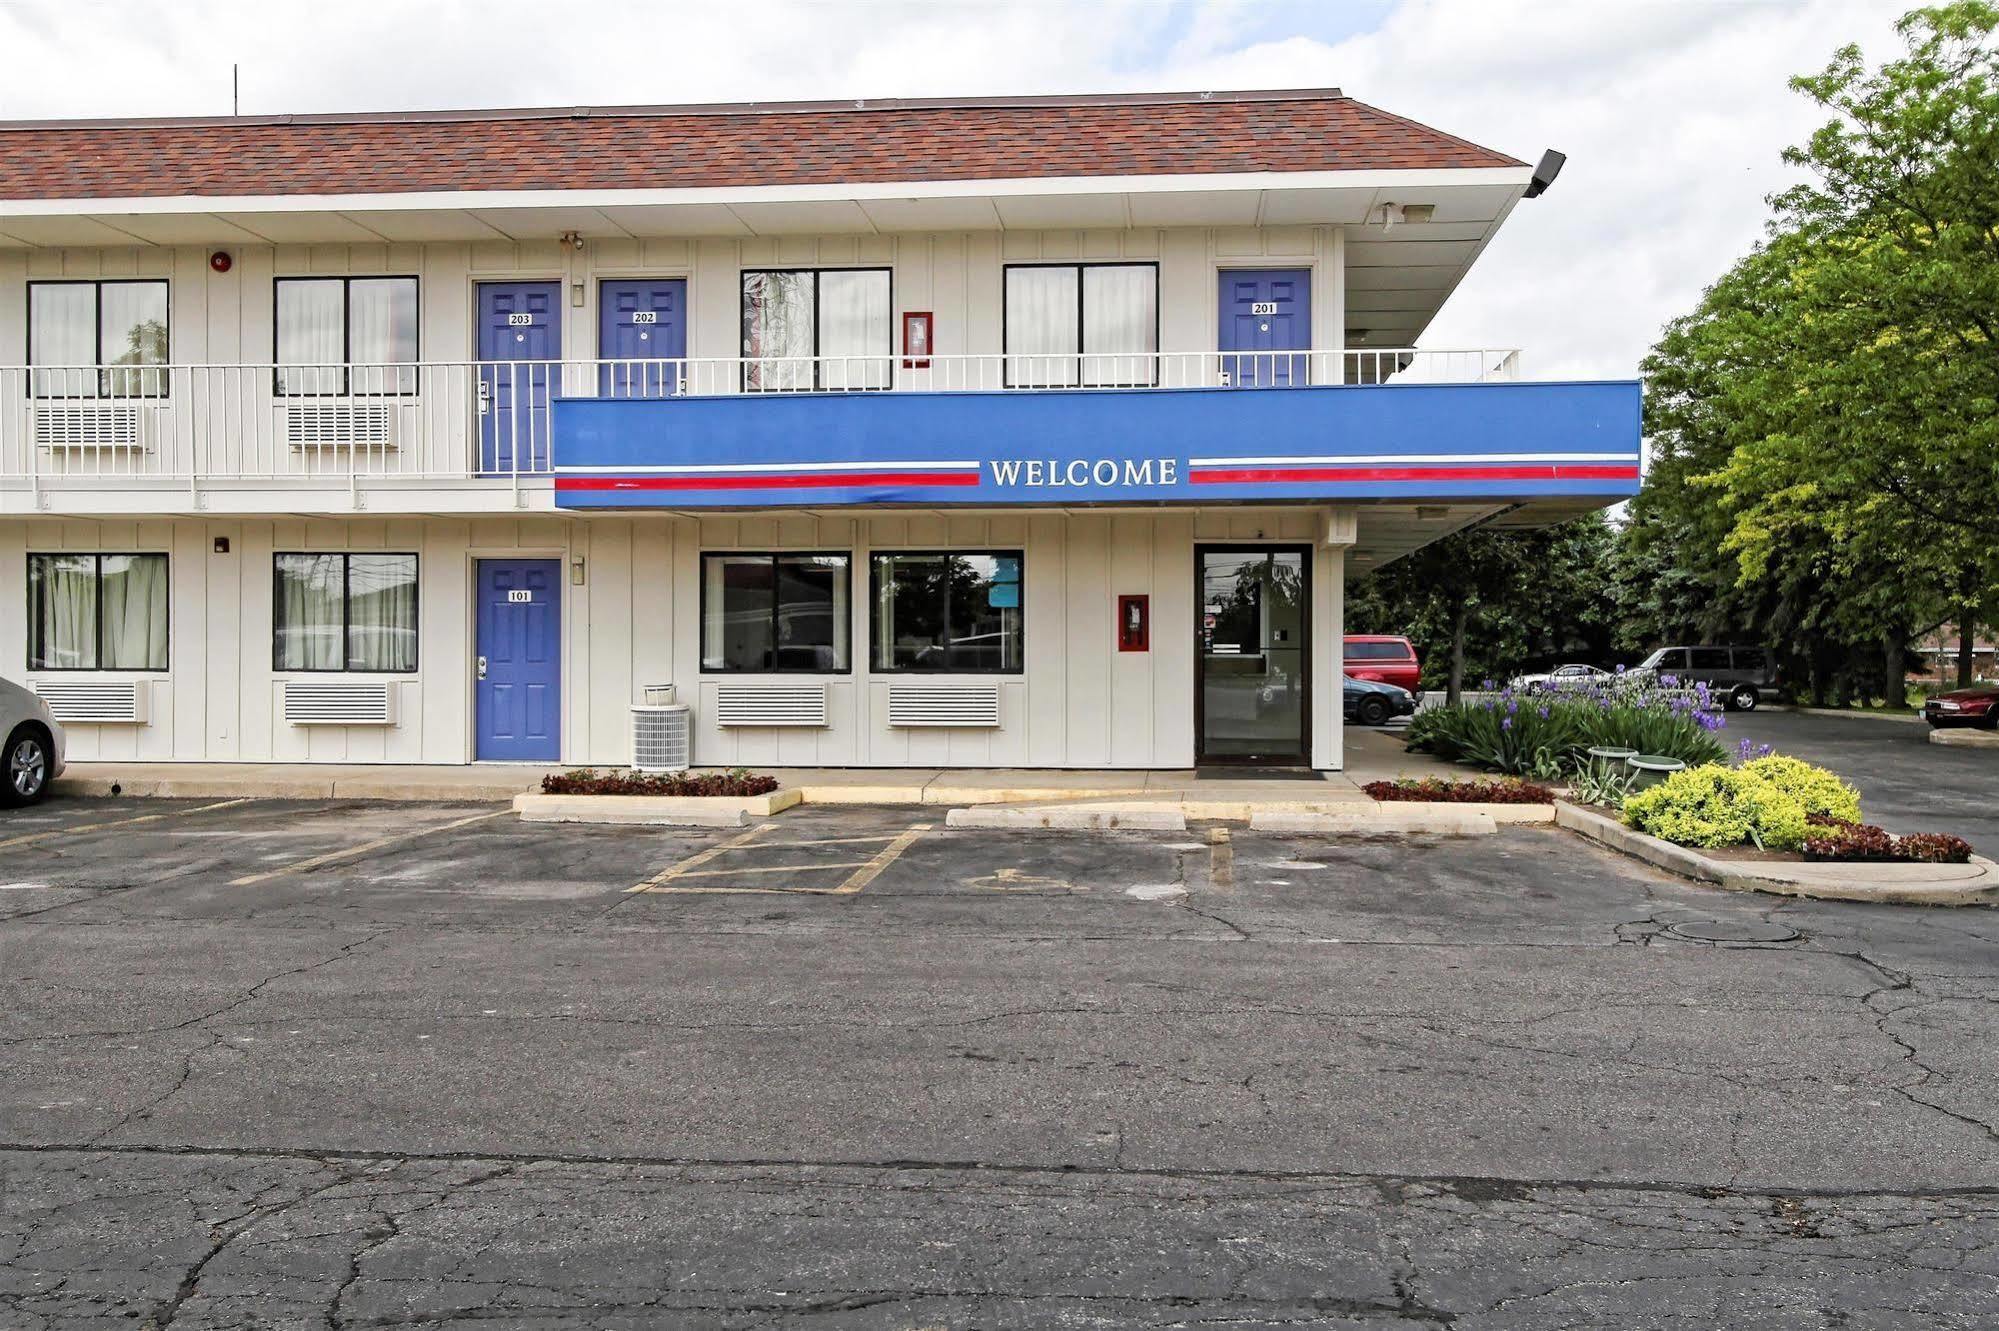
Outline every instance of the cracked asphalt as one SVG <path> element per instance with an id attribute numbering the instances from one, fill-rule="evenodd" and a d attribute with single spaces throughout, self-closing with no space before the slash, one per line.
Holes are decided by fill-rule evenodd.
<path id="1" fill-rule="evenodd" d="M 1465 840 L 1333 840 L 1208 829 L 1177 835 L 945 831 L 939 810 L 796 809 L 759 832 L 523 825 L 487 806 L 69 800 L 0 822 L 0 1327 L 1045 1327 L 1994 1327 L 1999 1312 L 1999 912 L 1818 904 L 1698 889 L 1545 827 Z"/>

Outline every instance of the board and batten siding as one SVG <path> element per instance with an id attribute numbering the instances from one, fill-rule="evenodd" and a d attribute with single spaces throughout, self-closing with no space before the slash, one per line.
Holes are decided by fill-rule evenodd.
<path id="1" fill-rule="evenodd" d="M 419 278 L 419 352 L 425 362 L 475 359 L 475 284 L 485 280 L 548 280 L 584 284 L 584 305 L 561 301 L 563 352 L 574 360 L 596 355 L 599 281 L 612 278 L 679 277 L 688 280 L 688 355 L 698 358 L 740 357 L 740 272 L 761 267 L 890 267 L 895 310 L 933 311 L 938 355 L 1002 352 L 1002 269 L 1007 263 L 1122 260 L 1159 263 L 1160 348 L 1164 352 L 1212 352 L 1217 346 L 1218 269 L 1299 265 L 1313 270 L 1313 345 L 1318 350 L 1343 346 L 1346 245 L 1339 227 L 1190 228 L 951 232 L 728 238 L 588 239 L 580 251 L 552 240 L 471 242 L 0 249 L 0 366 L 27 362 L 26 283 L 54 279 L 164 278 L 169 281 L 170 360 L 178 364 L 267 364 L 274 358 L 274 277 L 282 276 L 414 275 Z M 234 260 L 228 273 L 213 272 L 207 258 L 220 247 Z"/>
<path id="2" fill-rule="evenodd" d="M 630 708 L 648 684 L 672 683 L 695 710 L 695 759 L 700 765 L 942 767 L 1186 768 L 1194 759 L 1195 544 L 1203 542 L 1309 542 L 1314 548 L 1313 749 L 1316 766 L 1339 766 L 1342 547 L 1325 543 L 1328 509 L 1237 508 L 1086 512 L 886 512 L 556 517 L 85 520 L 25 519 L 0 522 L 0 587 L 24 589 L 29 551 L 161 551 L 170 555 L 170 671 L 134 674 L 150 687 L 150 723 L 69 727 L 74 760 L 461 764 L 473 758 L 474 580 L 479 557 L 563 560 L 563 762 L 621 766 L 630 760 Z M 272 670 L 272 555 L 289 551 L 411 551 L 419 556 L 419 669 L 394 677 L 400 717 L 393 727 L 291 727 L 282 718 L 283 673 Z M 1021 549 L 1026 669 L 1018 676 L 876 675 L 868 671 L 869 553 L 880 549 Z M 700 673 L 700 552 L 736 550 L 852 550 L 852 669 L 839 677 Z M 887 725 L 887 689 L 894 678 L 1000 683 L 1002 724 L 996 729 L 902 729 Z M 825 680 L 831 724 L 818 728 L 724 728 L 714 725 L 714 684 Z M 0 674 L 26 678 L 26 595 L 0 597 Z M 1120 593 L 1150 597 L 1151 651 L 1117 652 L 1114 609 Z"/>

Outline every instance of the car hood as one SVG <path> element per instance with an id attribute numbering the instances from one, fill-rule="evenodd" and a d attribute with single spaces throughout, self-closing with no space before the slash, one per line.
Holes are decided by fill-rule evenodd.
<path id="1" fill-rule="evenodd" d="M 1350 691 L 1377 692 L 1398 695 L 1407 695 L 1408 691 L 1398 686 L 1379 681 L 1359 679 L 1346 675 L 1343 679 L 1345 688 Z"/>
<path id="2" fill-rule="evenodd" d="M 1980 685 L 1954 690 L 1933 696 L 1931 701 L 1951 701 L 1955 702 L 1988 701 L 1999 699 L 1999 685 Z"/>

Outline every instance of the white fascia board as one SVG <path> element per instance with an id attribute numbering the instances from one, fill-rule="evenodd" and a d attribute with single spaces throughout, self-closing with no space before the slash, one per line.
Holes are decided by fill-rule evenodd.
<path id="1" fill-rule="evenodd" d="M 0 216 L 270 212 L 346 212 L 624 206 L 855 201 L 886 199 L 1176 193 L 1249 190 L 1394 188 L 1400 190 L 1453 186 L 1504 186 L 1524 189 L 1532 182 L 1532 167 L 1512 167 L 1023 178 L 964 180 L 606 190 L 443 191 L 398 193 L 250 195 L 0 200 Z"/>

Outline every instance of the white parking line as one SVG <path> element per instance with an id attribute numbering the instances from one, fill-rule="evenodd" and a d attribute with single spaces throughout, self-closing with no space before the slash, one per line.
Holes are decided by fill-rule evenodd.
<path id="1" fill-rule="evenodd" d="M 88 824 L 66 826 L 0 841 L 0 848 L 14 847 L 85 832 L 146 823 L 249 803 L 247 797 L 203 805 L 194 808 L 171 810 L 165 812 Z"/>
<path id="2" fill-rule="evenodd" d="M 314 856 L 268 871 L 232 879 L 229 886 L 248 886 L 274 878 L 308 870 L 355 857 L 392 845 L 404 843 L 425 836 L 454 829 L 512 813 L 511 807 L 488 812 L 375 840 L 355 846 Z"/>

